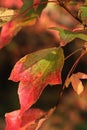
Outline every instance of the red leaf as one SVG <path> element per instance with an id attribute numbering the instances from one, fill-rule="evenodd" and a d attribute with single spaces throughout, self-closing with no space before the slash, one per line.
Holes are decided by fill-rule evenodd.
<path id="1" fill-rule="evenodd" d="M 40 118 L 44 117 L 46 113 L 46 112 L 43 111 L 39 109 L 30 109 L 24 113 L 22 113 L 24 114 L 20 116 L 20 110 L 14 111 L 10 113 L 8 113 L 4 116 L 6 116 L 6 129 L 4 130 L 35 130 L 35 129 L 38 125 Z"/>
<path id="2" fill-rule="evenodd" d="M 22 119 L 21 127 L 24 127 L 26 124 L 30 124 L 33 120 L 33 122 L 37 120 L 38 119 L 39 119 L 47 113 L 39 109 L 32 109 L 34 108 L 30 109 L 26 112 L 23 114 Z"/>
<path id="3" fill-rule="evenodd" d="M 15 112 L 8 113 L 4 116 L 6 116 L 6 129 L 4 130 L 19 130 L 21 120 L 19 115 L 20 111 L 19 110 L 17 111 L 13 111 Z"/>
<path id="4" fill-rule="evenodd" d="M 34 104 L 37 100 L 45 87 L 49 84 L 61 84 L 61 73 L 64 61 L 63 51 L 62 48 L 48 48 L 50 49 L 45 49 L 28 55 L 24 57 L 16 63 L 16 64 L 11 74 L 10 79 L 14 81 L 20 81 L 19 87 L 18 90 L 19 98 L 21 106 L 21 110 L 22 114 L 24 112 Z"/>
<path id="5" fill-rule="evenodd" d="M 24 22 L 24 19 L 20 17 L 21 18 L 17 19 L 16 18 L 10 21 L 4 25 L 1 31 L 0 36 L 0 49 L 7 45 L 8 45 L 8 44 L 12 39 L 20 30 L 23 26 L 30 26 L 35 24 L 36 20 L 35 18 L 32 19 L 26 22 Z"/>
<path id="6" fill-rule="evenodd" d="M 24 81 L 26 82 L 20 82 L 18 92 L 20 100 L 21 107 L 21 111 L 23 112 L 29 108 L 37 101 L 43 90 L 48 84 L 61 84 L 61 82 L 60 73 L 58 72 L 59 73 L 55 73 L 55 78 L 53 73 L 53 75 L 49 75 L 53 78 L 46 77 L 48 78 L 42 83 L 41 84 L 41 79 L 38 79 L 34 81 L 28 82 Z"/>
<path id="7" fill-rule="evenodd" d="M 37 10 L 38 6 L 38 5 L 40 2 L 40 0 L 34 0 L 34 3 L 33 1 L 35 12 Z"/>
<path id="8" fill-rule="evenodd" d="M 3 7 L 11 8 L 16 7 L 17 8 L 21 8 L 22 4 L 23 6 L 23 1 L 21 0 L 0 0 L 0 6 Z"/>
<path id="9" fill-rule="evenodd" d="M 11 40 L 12 39 L 15 34 L 16 36 L 16 33 L 21 29 L 18 27 L 18 23 L 14 21 L 11 21 L 9 22 L 3 26 L 2 31 L 1 29 L 0 40 L 0 49 L 7 45 Z"/>

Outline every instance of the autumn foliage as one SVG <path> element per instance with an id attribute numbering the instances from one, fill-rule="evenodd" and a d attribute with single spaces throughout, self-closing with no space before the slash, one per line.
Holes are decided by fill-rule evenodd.
<path id="1" fill-rule="evenodd" d="M 11 0 L 1 0 L 0 2 L 0 6 L 6 8 L 5 12 L 6 11 L 9 10 L 13 10 L 12 14 L 9 13 L 10 21 L 8 18 L 4 20 L 3 17 L 4 13 L 1 14 L 2 18 L 1 16 L 2 23 L 0 24 L 1 28 L 0 37 L 0 49 L 1 49 L 7 45 L 12 41 L 13 37 L 17 35 L 20 30 L 24 27 L 31 27 L 36 29 L 34 30 L 39 33 L 42 31 L 47 31 L 55 37 L 56 41 L 55 47 L 52 47 L 33 52 L 33 53 L 28 54 L 23 57 L 15 64 L 10 76 L 9 79 L 15 82 L 19 82 L 18 91 L 19 100 L 20 104 L 20 109 L 9 113 L 6 113 L 5 118 L 6 116 L 6 130 L 39 130 L 39 129 L 45 120 L 47 120 L 54 111 L 57 108 L 47 111 L 49 112 L 44 112 L 43 110 L 31 108 L 33 104 L 37 103 L 36 102 L 47 85 L 51 85 L 52 86 L 57 84 L 61 84 L 62 88 L 62 92 L 65 88 L 69 88 L 70 82 L 75 92 L 79 95 L 84 91 L 84 87 L 82 83 L 81 79 L 87 79 L 87 74 L 82 72 L 80 72 L 74 73 L 75 68 L 82 57 L 86 54 L 87 54 L 87 34 L 86 30 L 87 26 L 87 2 L 77 2 L 74 0 L 21 0 L 13 1 L 15 0 L 9 1 Z M 66 78 L 64 82 L 62 82 L 62 73 L 63 67 L 65 62 L 70 56 L 65 57 L 63 47 L 75 40 L 76 38 L 81 39 L 82 43 L 83 43 L 81 48 L 76 51 L 75 53 L 79 51 L 80 51 L 80 55 L 71 68 L 69 72 L 66 76 Z M 48 15 L 47 12 L 49 8 L 49 7 L 53 9 L 58 8 L 60 12 L 59 13 L 62 11 L 66 16 L 66 13 L 68 18 L 70 14 L 70 19 L 75 20 L 76 24 L 75 25 L 73 21 L 73 25 L 72 27 L 52 21 Z M 4 17 L 8 17 L 8 13 L 7 15 L 6 13 Z M 56 14 L 58 13 L 56 10 Z M 73 55 L 74 53 L 70 54 Z M 76 13 L 73 12 L 76 11 Z"/>

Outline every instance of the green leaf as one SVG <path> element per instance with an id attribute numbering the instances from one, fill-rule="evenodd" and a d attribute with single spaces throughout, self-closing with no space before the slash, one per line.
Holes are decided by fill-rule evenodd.
<path id="1" fill-rule="evenodd" d="M 34 4 L 34 1 L 36 0 L 24 0 L 24 4 L 21 9 L 20 12 L 23 13 L 23 14 L 28 16 L 29 14 L 29 16 L 36 15 L 40 15 L 42 11 L 45 7 L 47 3 L 48 0 L 39 0 L 41 1 L 37 0 L 37 3 Z M 36 5 L 35 6 L 35 4 L 36 4 Z"/>
<path id="2" fill-rule="evenodd" d="M 20 8 L 20 13 L 23 13 L 27 15 L 32 15 L 30 14 L 34 13 L 34 10 L 32 6 L 33 4 L 33 0 L 24 0 L 24 3 L 21 9 Z"/>
<path id="3" fill-rule="evenodd" d="M 19 98 L 21 106 L 21 111 L 23 112 L 25 111 L 33 105 L 37 100 L 45 87 L 49 84 L 53 85 L 56 84 L 61 84 L 62 82 L 61 77 L 61 73 L 63 66 L 64 62 L 64 58 L 63 49 L 59 47 L 60 48 L 53 47 L 55 48 L 51 48 L 42 50 L 32 53 L 28 55 L 27 55 L 18 61 L 14 67 L 11 74 L 10 79 L 16 82 L 20 81 L 18 92 L 19 96 Z M 26 98 L 26 103 L 25 101 Z"/>
<path id="4" fill-rule="evenodd" d="M 79 10 L 78 15 L 84 23 L 87 23 L 87 5 L 83 5 L 85 6 L 81 6 Z"/>
<path id="5" fill-rule="evenodd" d="M 85 34 L 72 31 L 67 30 L 60 28 L 54 27 L 50 29 L 57 30 L 59 33 L 60 39 L 60 43 L 63 47 L 64 46 L 68 43 L 75 39 L 76 38 L 83 39 L 81 40 L 87 41 L 87 35 Z"/>
<path id="6" fill-rule="evenodd" d="M 46 7 L 48 0 L 41 0 L 39 1 L 43 4 L 39 4 L 37 10 L 35 11 L 39 14 L 41 14 L 42 10 Z"/>

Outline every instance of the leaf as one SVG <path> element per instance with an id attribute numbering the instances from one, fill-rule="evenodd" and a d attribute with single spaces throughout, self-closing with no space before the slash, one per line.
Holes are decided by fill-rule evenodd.
<path id="1" fill-rule="evenodd" d="M 33 105 L 37 100 L 41 94 L 44 88 L 49 84 L 60 84 L 62 83 L 61 78 L 61 72 L 63 67 L 64 61 L 64 57 L 62 48 L 54 48 L 56 47 L 42 50 L 32 53 L 28 55 L 27 55 L 17 62 L 13 69 L 9 79 L 10 79 L 17 82 L 20 81 L 18 92 L 19 96 L 19 98 L 21 106 L 21 112 L 23 112 L 25 111 Z"/>
<path id="2" fill-rule="evenodd" d="M 68 30 L 63 29 L 61 28 L 53 27 L 49 29 L 57 30 L 59 34 L 60 38 L 60 45 L 63 46 L 64 46 L 68 43 L 77 38 L 81 39 L 85 41 L 87 41 L 87 35 L 82 33 L 79 33 Z"/>
<path id="3" fill-rule="evenodd" d="M 67 79 L 65 82 L 65 86 L 68 87 L 71 81 L 71 83 L 73 88 L 77 93 L 78 95 L 82 93 L 84 89 L 84 87 L 80 79 L 87 79 L 87 74 L 79 72 L 75 74 L 70 75 L 72 76 L 68 78 Z"/>
<path id="4" fill-rule="evenodd" d="M 1 31 L 0 36 L 0 49 L 7 45 L 8 45 L 8 44 L 16 34 L 20 31 L 23 26 L 30 26 L 35 24 L 36 20 L 36 18 L 31 18 L 27 20 L 25 19 L 27 18 L 21 18 L 21 17 L 17 19 L 16 18 L 10 21 L 4 25 Z"/>
<path id="5" fill-rule="evenodd" d="M 6 120 L 6 126 L 5 130 L 13 130 L 11 129 L 15 130 L 19 130 L 20 125 L 21 121 L 19 114 L 20 111 L 18 110 L 16 111 L 14 111 L 10 113 L 5 114 Z"/>
<path id="6" fill-rule="evenodd" d="M 36 11 L 38 7 L 39 3 L 40 5 L 40 0 L 34 0 L 33 5 L 34 3 L 34 10 Z"/>
<path id="7" fill-rule="evenodd" d="M 36 1 L 30 0 L 32 1 L 26 0 L 24 2 L 24 3 L 23 7 L 18 11 L 17 10 L 17 15 L 13 17 L 11 21 L 10 21 L 4 25 L 1 31 L 0 38 L 0 48 L 2 48 L 8 44 L 12 39 L 20 30 L 22 27 L 26 26 L 30 26 L 35 24 L 36 23 L 38 14 L 40 14 L 43 9 L 43 5 L 42 7 L 39 3 L 38 8 L 37 10 L 36 8 L 36 12 L 33 5 L 33 2 L 38 2 L 40 1 Z M 43 0 L 40 2 L 45 2 L 48 0 Z M 44 8 L 46 5 L 45 3 Z"/>
<path id="8" fill-rule="evenodd" d="M 1 29 L 0 40 L 0 49 L 7 45 L 11 40 L 13 36 L 15 36 L 17 32 L 22 28 L 18 27 L 19 26 L 18 23 L 14 22 L 16 21 L 11 21 L 9 22 L 3 26 L 2 31 Z"/>
<path id="9" fill-rule="evenodd" d="M 34 10 L 36 11 L 40 3 L 40 0 L 34 0 L 33 5 L 34 3 Z"/>
<path id="10" fill-rule="evenodd" d="M 26 15 L 30 15 L 34 13 L 34 10 L 32 6 L 33 4 L 33 0 L 23 0 L 23 4 L 24 3 L 21 9 L 20 8 L 20 13 L 23 13 L 25 15 L 26 12 Z"/>
<path id="11" fill-rule="evenodd" d="M 13 15 L 14 15 L 14 10 L 5 8 L 0 8 L 0 27 L 7 22 L 11 20 Z"/>
<path id="12" fill-rule="evenodd" d="M 87 22 L 87 5 L 82 5 L 84 6 L 81 6 L 79 10 L 78 15 L 85 25 Z"/>
<path id="13" fill-rule="evenodd" d="M 22 13 L 24 13 L 22 14 L 29 16 L 27 15 L 32 16 L 33 14 L 36 15 L 34 14 L 40 15 L 42 11 L 45 7 L 47 3 L 48 0 L 29 0 L 31 1 L 27 0 L 23 0 L 24 2 L 24 3 L 20 11 Z M 42 3 L 42 4 L 41 5 L 41 3 Z"/>
<path id="14" fill-rule="evenodd" d="M 72 86 L 75 91 L 76 91 L 78 95 L 82 93 L 84 89 L 84 87 L 82 83 L 79 79 L 77 75 L 75 74 L 73 74 L 70 79 L 71 81 Z"/>
<path id="15" fill-rule="evenodd" d="M 35 130 L 36 126 L 37 127 L 40 120 L 42 118 L 46 115 L 46 112 L 43 111 L 39 109 L 32 109 L 34 108 L 30 109 L 24 113 L 22 114 L 24 115 L 20 116 L 20 110 L 18 110 L 8 113 L 5 115 L 6 119 L 6 126 L 5 130 Z"/>
<path id="16" fill-rule="evenodd" d="M 46 7 L 48 0 L 40 0 L 40 3 L 43 3 L 41 4 L 39 4 L 37 9 L 36 12 L 40 15 L 43 9 Z"/>
<path id="17" fill-rule="evenodd" d="M 79 79 L 87 79 L 87 74 L 79 72 L 78 71 L 77 75 Z"/>
<path id="18" fill-rule="evenodd" d="M 14 8 L 20 8 L 23 4 L 22 0 L 0 0 L 0 7 L 12 8 L 16 7 Z"/>

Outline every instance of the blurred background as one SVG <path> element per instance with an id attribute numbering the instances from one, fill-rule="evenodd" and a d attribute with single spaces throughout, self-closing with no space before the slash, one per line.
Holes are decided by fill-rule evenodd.
<path id="1" fill-rule="evenodd" d="M 13 39 L 9 45 L 0 50 L 0 130 L 4 130 L 5 128 L 5 113 L 10 112 L 14 110 L 19 109 L 19 104 L 17 92 L 18 87 L 18 83 L 15 83 L 9 80 L 8 79 L 10 75 L 12 69 L 16 62 L 21 58 L 27 54 L 38 50 L 46 48 L 53 47 L 59 44 L 57 40 L 54 35 L 45 28 L 43 29 L 44 22 L 43 21 L 39 28 L 37 27 L 38 25 L 30 27 L 24 27 Z M 52 116 L 53 117 L 46 122 L 45 122 L 41 129 L 44 130 L 73 130 L 86 130 L 87 128 L 87 82 L 85 79 L 83 82 L 85 89 L 83 93 L 79 96 L 75 93 L 71 86 L 67 89 L 65 89 L 64 93 L 61 99 L 59 98 L 61 90 L 61 85 L 50 86 L 48 85 L 45 89 L 41 95 L 39 100 L 37 102 L 33 107 L 38 107 L 44 110 L 48 110 L 53 107 L 58 103 L 60 103 L 59 104 L 56 111 L 55 112 Z M 56 25 L 60 23 L 60 25 L 64 25 L 70 28 L 71 29 L 77 26 L 78 22 L 74 19 L 61 8 L 60 7 L 56 7 L 54 11 L 50 4 L 49 8 L 47 8 L 46 15 L 44 19 L 45 21 L 48 20 L 48 25 Z M 83 45 L 84 41 L 77 39 L 75 39 L 64 47 L 63 46 L 65 57 L 72 53 L 74 51 L 79 48 Z M 78 51 L 78 53 L 70 57 L 65 63 L 62 74 L 63 83 L 72 65 L 74 64 L 75 60 L 79 57 L 80 53 Z M 82 72 L 87 73 L 87 55 L 85 55 L 80 61 L 74 72 Z M 78 7 L 75 9 L 74 7 L 73 12 L 76 13 Z"/>

